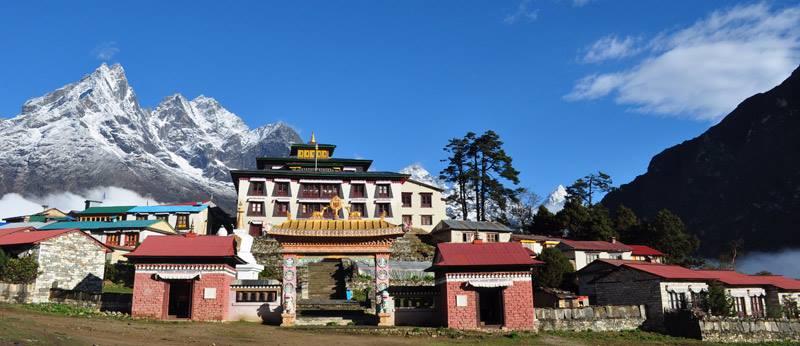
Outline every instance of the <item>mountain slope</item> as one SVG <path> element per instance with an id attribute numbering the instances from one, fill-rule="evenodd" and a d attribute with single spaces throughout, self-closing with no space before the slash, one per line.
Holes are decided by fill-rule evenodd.
<path id="1" fill-rule="evenodd" d="M 542 204 L 548 211 L 552 213 L 556 213 L 563 209 L 568 194 L 566 189 L 563 185 L 559 184 L 548 196 Z"/>
<path id="2" fill-rule="evenodd" d="M 744 250 L 772 250 L 788 247 L 800 247 L 800 233 L 797 226 L 800 221 L 800 108 L 800 67 L 782 84 L 767 92 L 752 96 L 743 102 L 719 123 L 697 137 L 665 150 L 652 159 L 646 173 L 606 196 L 602 203 L 611 207 L 622 204 L 631 208 L 640 216 L 651 217 L 660 209 L 666 208 L 676 212 L 684 221 L 689 229 L 701 238 L 701 253 L 708 256 L 717 256 L 733 240 L 742 239 Z"/>
<path id="3" fill-rule="evenodd" d="M 12 192 L 36 196 L 65 191 L 80 193 L 96 187 L 113 186 L 125 188 L 164 202 L 214 198 L 217 202 L 230 206 L 234 204 L 235 194 L 227 172 L 229 168 L 253 167 L 256 155 L 288 155 L 288 144 L 300 140 L 297 134 L 285 124 L 276 123 L 252 131 L 235 115 L 226 110 L 215 100 L 202 96 L 190 101 L 178 94 L 168 97 L 151 112 L 141 107 L 121 65 L 108 66 L 104 64 L 80 80 L 43 96 L 31 99 L 24 104 L 20 115 L 0 122 L 0 160 L 5 163 L 0 168 L 0 195 Z"/>

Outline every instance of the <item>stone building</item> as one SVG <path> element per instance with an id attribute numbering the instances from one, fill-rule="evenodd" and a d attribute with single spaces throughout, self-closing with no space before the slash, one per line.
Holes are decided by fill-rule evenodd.
<path id="1" fill-rule="evenodd" d="M 123 221 L 76 221 L 58 222 L 47 224 L 37 228 L 40 230 L 78 229 L 90 235 L 113 250 L 110 254 L 109 259 L 110 263 L 115 263 L 121 260 L 125 260 L 124 255 L 129 253 L 138 245 L 150 236 L 171 235 L 176 233 L 169 224 L 164 221 L 158 220 L 127 220 Z"/>
<path id="2" fill-rule="evenodd" d="M 512 230 L 508 227 L 498 222 L 454 220 L 444 220 L 435 227 L 431 233 L 432 239 L 438 243 L 444 242 L 453 243 L 470 243 L 476 240 L 480 240 L 484 242 L 508 242 L 511 240 Z"/>
<path id="3" fill-rule="evenodd" d="M 126 255 L 135 268 L 135 273 L 132 303 L 132 316 L 158 319 L 187 319 L 201 321 L 222 321 L 228 319 L 232 294 L 231 286 L 236 279 L 235 265 L 246 263 L 237 256 L 234 237 L 204 236 L 189 234 L 147 238 L 135 251 Z"/>
<path id="4" fill-rule="evenodd" d="M 102 292 L 102 284 L 104 273 L 106 252 L 110 250 L 95 239 L 76 229 L 40 231 L 30 228 L 12 228 L 0 230 L 0 247 L 6 254 L 16 257 L 32 256 L 36 258 L 39 273 L 34 282 L 11 295 L 4 291 L 3 298 L 12 301 L 27 303 L 40 303 L 49 301 L 52 289 L 79 291 L 98 294 Z M 6 290 L 10 289 L 10 285 L 3 285 Z"/>
<path id="5" fill-rule="evenodd" d="M 570 261 L 576 271 L 581 269 L 593 261 L 599 259 L 608 259 L 631 260 L 632 248 L 624 244 L 613 239 L 611 242 L 601 241 L 583 241 L 563 239 L 556 247 L 563 252 Z"/>
<path id="6" fill-rule="evenodd" d="M 541 263 L 530 258 L 528 251 L 517 243 L 485 243 L 478 240 L 469 243 L 438 243 L 433 266 L 427 270 L 435 272 L 435 282 L 438 292 L 437 306 L 443 327 L 459 329 L 503 328 L 514 330 L 533 330 L 535 321 L 531 270 L 533 265 Z"/>
<path id="7" fill-rule="evenodd" d="M 441 199 L 441 189 L 409 180 L 410 175 L 393 172 L 370 171 L 372 160 L 333 157 L 336 145 L 317 143 L 313 134 L 310 142 L 291 144 L 289 157 L 263 157 L 257 159 L 255 170 L 232 170 L 231 175 L 238 197 L 237 225 L 242 223 L 248 227 L 253 235 L 263 235 L 268 225 L 280 224 L 290 219 L 308 219 L 319 212 L 323 219 L 350 219 L 351 214 L 366 218 L 380 218 L 398 226 L 409 220 L 413 227 L 429 228 L 445 216 L 444 203 Z M 335 214 L 327 205 L 333 197 L 339 198 L 343 206 Z"/>

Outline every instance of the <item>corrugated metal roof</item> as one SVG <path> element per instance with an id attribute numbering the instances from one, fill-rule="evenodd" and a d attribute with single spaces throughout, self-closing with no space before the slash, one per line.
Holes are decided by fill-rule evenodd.
<path id="1" fill-rule="evenodd" d="M 90 207 L 76 214 L 83 215 L 88 215 L 109 214 L 122 214 L 126 213 L 130 209 L 135 206 L 109 206 L 105 207 Z"/>
<path id="2" fill-rule="evenodd" d="M 172 235 L 168 236 L 160 236 L 148 237 L 132 252 L 125 256 L 134 258 L 139 257 L 235 257 L 236 255 L 233 237 L 211 236 L 195 236 Z"/>
<path id="3" fill-rule="evenodd" d="M 452 220 L 442 220 L 440 225 L 436 227 L 437 231 L 462 230 L 494 231 L 497 232 L 512 232 L 512 229 L 498 222 L 478 221 Z"/>
<path id="4" fill-rule="evenodd" d="M 34 244 L 69 233 L 76 232 L 85 237 L 105 250 L 108 250 L 108 247 L 98 241 L 94 238 L 79 230 L 75 229 L 68 229 L 44 231 L 31 229 L 24 229 L 22 230 L 1 236 L 0 237 L 0 246 Z"/>
<path id="5" fill-rule="evenodd" d="M 19 222 L 17 223 L 10 223 L 0 226 L 0 229 L 15 228 L 21 228 L 28 227 L 39 228 L 46 225 L 48 223 L 40 222 Z"/>
<path id="6" fill-rule="evenodd" d="M 620 251 L 624 252 L 633 250 L 628 246 L 618 242 L 614 243 L 603 241 L 587 241 L 567 240 L 565 239 L 560 242 L 558 246 L 565 246 L 572 249 L 576 250 L 605 251 Z"/>
<path id="7" fill-rule="evenodd" d="M 438 267 L 481 266 L 510 266 L 531 265 L 543 263 L 532 259 L 526 249 L 518 243 L 441 243 L 437 245 L 437 254 L 433 266 Z"/>
<path id="8" fill-rule="evenodd" d="M 637 263 L 624 263 L 622 266 L 631 268 L 657 276 L 667 279 L 692 280 L 698 280 L 703 281 L 714 278 L 699 271 L 693 270 L 675 265 L 661 265 Z"/>
<path id="9" fill-rule="evenodd" d="M 159 220 L 128 220 L 124 221 L 107 222 L 97 221 L 81 221 L 59 222 L 49 224 L 44 226 L 38 227 L 38 229 L 43 230 L 70 229 L 92 230 L 103 229 L 142 229 L 147 228 L 159 222 L 164 222 Z"/>
<path id="10" fill-rule="evenodd" d="M 208 208 L 208 205 L 156 205 L 154 206 L 140 206 L 134 207 L 128 210 L 127 213 L 181 213 L 179 212 L 195 213 L 200 212 Z"/>
<path id="11" fill-rule="evenodd" d="M 637 256 L 664 256 L 664 253 L 648 246 L 642 245 L 628 245 L 632 250 L 632 255 Z"/>

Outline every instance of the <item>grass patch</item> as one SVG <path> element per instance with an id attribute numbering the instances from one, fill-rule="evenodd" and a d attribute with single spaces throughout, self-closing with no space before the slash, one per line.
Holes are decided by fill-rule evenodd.
<path id="1" fill-rule="evenodd" d="M 115 283 L 110 281 L 104 281 L 102 291 L 104 293 L 119 293 L 132 294 L 132 288 L 119 283 Z"/>
<path id="2" fill-rule="evenodd" d="M 55 303 L 38 303 L 36 304 L 17 304 L 13 306 L 22 309 L 35 312 L 70 317 L 104 318 L 125 319 L 130 319 L 130 316 L 124 314 L 109 312 L 102 312 L 93 308 L 79 307 L 65 304 Z"/>

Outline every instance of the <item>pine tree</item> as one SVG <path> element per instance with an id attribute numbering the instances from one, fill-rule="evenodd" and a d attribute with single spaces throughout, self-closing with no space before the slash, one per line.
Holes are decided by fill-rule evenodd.
<path id="1" fill-rule="evenodd" d="M 637 244 L 642 242 L 640 231 L 641 224 L 638 218 L 632 210 L 621 204 L 617 209 L 614 218 L 614 227 L 619 234 L 621 241 L 626 242 L 635 243 Z"/>
<path id="2" fill-rule="evenodd" d="M 493 201 L 501 211 L 505 211 L 508 201 L 516 202 L 519 190 L 506 188 L 500 179 L 510 182 L 515 185 L 519 183 L 519 172 L 512 166 L 512 158 L 506 154 L 498 134 L 490 129 L 474 140 L 467 151 L 472 163 L 471 168 L 473 172 L 472 176 L 475 196 L 476 211 L 478 221 L 486 221 L 486 207 L 489 200 Z"/>
<path id="3" fill-rule="evenodd" d="M 536 213 L 533 217 L 532 225 L 528 233 L 556 236 L 561 236 L 561 232 L 564 228 L 556 215 L 552 213 L 544 206 L 540 205 Z"/>
<path id="4" fill-rule="evenodd" d="M 690 265 L 696 265 L 696 259 L 691 256 L 697 249 L 699 245 L 699 241 L 697 237 L 686 232 L 685 225 L 679 217 L 666 209 L 662 209 L 651 222 L 648 222 L 646 229 L 646 235 L 645 239 L 647 244 L 665 253 L 667 262 L 669 263 L 689 266 Z"/>
<path id="5" fill-rule="evenodd" d="M 582 178 L 577 180 L 567 188 L 569 198 L 577 201 L 585 205 L 589 206 L 593 205 L 594 200 L 593 198 L 596 193 L 607 193 L 613 189 L 613 182 L 610 176 L 602 171 L 598 171 L 597 173 L 590 174 Z"/>
<path id="6" fill-rule="evenodd" d="M 448 197 L 448 202 L 457 204 L 461 212 L 462 219 L 467 221 L 469 213 L 469 184 L 472 178 L 473 172 L 469 170 L 468 156 L 467 152 L 475 138 L 475 133 L 469 132 L 462 138 L 456 138 L 450 139 L 444 150 L 449 154 L 447 159 L 442 161 L 447 162 L 447 166 L 440 172 L 440 178 L 446 182 L 454 184 L 456 193 Z"/>
<path id="7" fill-rule="evenodd" d="M 544 287 L 553 288 L 557 288 L 565 286 L 565 279 L 569 273 L 574 272 L 574 269 L 568 258 L 560 250 L 553 248 L 545 248 L 538 257 L 538 259 L 545 262 L 545 264 L 534 269 L 534 276 L 535 284 Z"/>

